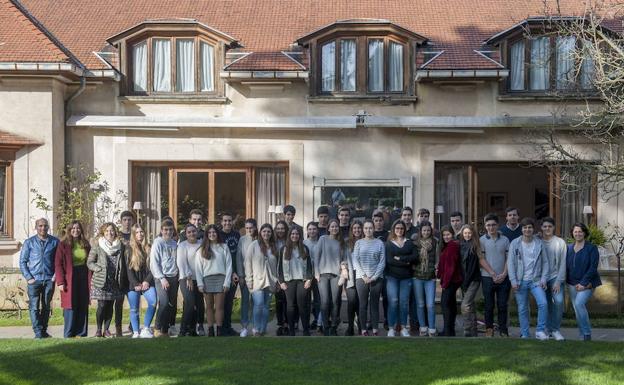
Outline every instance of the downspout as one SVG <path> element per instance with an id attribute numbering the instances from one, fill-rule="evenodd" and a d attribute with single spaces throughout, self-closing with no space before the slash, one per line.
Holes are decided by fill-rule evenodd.
<path id="1" fill-rule="evenodd" d="M 80 85 L 78 89 L 74 92 L 65 100 L 64 115 L 64 159 L 65 167 L 71 165 L 71 161 L 72 137 L 72 129 L 67 126 L 66 122 L 71 113 L 71 104 L 76 98 L 82 94 L 86 87 L 86 78 L 84 72 L 80 77 Z"/>

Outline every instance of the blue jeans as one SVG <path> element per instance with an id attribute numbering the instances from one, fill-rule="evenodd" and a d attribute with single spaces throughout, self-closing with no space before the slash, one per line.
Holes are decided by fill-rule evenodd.
<path id="1" fill-rule="evenodd" d="M 265 333 L 267 327 L 269 316 L 269 307 L 271 302 L 272 294 L 268 288 L 254 291 L 251 294 L 253 301 L 253 312 L 254 328 L 257 332 L 261 333 Z"/>
<path id="2" fill-rule="evenodd" d="M 388 300 L 388 325 L 392 328 L 396 326 L 398 321 L 399 325 L 403 326 L 407 326 L 407 322 L 410 293 L 412 289 L 412 278 L 400 279 L 389 276 L 385 276 L 386 285 L 386 289 Z"/>
<path id="3" fill-rule="evenodd" d="M 130 319 L 133 331 L 136 332 L 140 331 L 139 324 L 139 312 L 141 295 L 143 295 L 148 304 L 144 317 L 144 327 L 149 329 L 155 313 L 157 297 L 156 289 L 154 287 L 150 287 L 147 291 L 128 291 L 128 300 L 130 308 Z"/>
<path id="4" fill-rule="evenodd" d="M 416 278 L 412 278 L 412 285 L 415 297 L 416 303 L 418 320 L 421 328 L 426 324 L 428 325 L 429 329 L 435 329 L 435 293 L 436 281 L 435 279 L 427 280 L 423 280 Z M 425 305 L 427 309 L 427 320 L 425 320 Z"/>
<path id="5" fill-rule="evenodd" d="M 28 285 L 27 289 L 29 300 L 29 312 L 33 330 L 36 338 L 41 338 L 46 336 L 51 307 L 51 303 L 54 292 L 54 282 L 51 280 L 47 280 L 41 281 L 37 280 L 33 283 Z"/>
<path id="6" fill-rule="evenodd" d="M 554 278 L 549 280 L 547 284 L 546 296 L 548 307 L 548 315 L 547 328 L 549 332 L 559 331 L 562 319 L 564 306 L 564 289 L 565 283 L 560 286 L 560 291 L 556 294 L 553 293 L 553 287 L 557 280 Z"/>
<path id="7" fill-rule="evenodd" d="M 240 322 L 243 328 L 247 328 L 250 320 L 250 313 L 251 309 L 250 304 L 251 298 L 249 290 L 243 278 L 240 282 L 241 299 L 240 310 Z"/>
<path id="8" fill-rule="evenodd" d="M 581 291 L 577 291 L 574 285 L 568 285 L 568 289 L 570 297 L 570 300 L 574 308 L 577 323 L 581 338 L 582 336 L 591 336 L 591 325 L 588 312 L 586 306 L 586 304 L 593 295 L 594 289 L 590 289 Z"/>
<path id="9" fill-rule="evenodd" d="M 518 290 L 516 291 L 515 296 L 518 308 L 518 314 L 521 332 L 521 337 L 529 337 L 530 315 L 528 294 L 530 291 L 535 300 L 538 308 L 538 313 L 536 331 L 539 332 L 544 332 L 546 327 L 548 307 L 547 306 L 546 295 L 544 289 L 537 283 L 530 281 L 522 281 L 519 286 Z"/>

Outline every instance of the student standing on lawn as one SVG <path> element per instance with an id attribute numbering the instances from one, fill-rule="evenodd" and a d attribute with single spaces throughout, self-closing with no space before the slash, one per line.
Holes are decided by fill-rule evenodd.
<path id="1" fill-rule="evenodd" d="M 311 310 L 313 319 L 310 328 L 312 331 L 316 330 L 320 322 L 320 297 L 318 289 L 318 283 L 315 277 L 313 278 L 311 292 L 312 297 Z M 308 248 L 311 257 L 313 256 L 319 240 L 319 230 L 317 222 L 309 222 L 306 227 L 306 238 L 303 242 Z M 310 258 L 314 269 L 314 258 Z"/>
<path id="2" fill-rule="evenodd" d="M 521 338 L 529 338 L 529 328 L 530 324 L 529 313 L 529 291 L 534 298 L 538 308 L 536 332 L 535 337 L 540 340 L 545 340 L 549 338 L 545 331 L 548 311 L 545 290 L 549 273 L 548 258 L 541 240 L 534 236 L 535 222 L 530 218 L 524 218 L 520 223 L 523 235 L 511 242 L 507 258 L 509 276 L 518 307 L 518 314 L 521 332 Z"/>
<path id="3" fill-rule="evenodd" d="M 338 220 L 332 218 L 328 225 L 328 235 L 321 236 L 314 252 L 314 265 L 315 277 L 319 284 L 319 290 L 321 301 L 321 309 L 324 334 L 327 336 L 332 335 L 337 335 L 337 329 L 340 323 L 340 310 L 342 299 L 341 297 L 342 287 L 339 282 L 343 265 L 347 265 L 346 254 L 348 251 L 344 238 L 340 231 L 340 225 Z"/>
<path id="4" fill-rule="evenodd" d="M 463 281 L 462 274 L 462 266 L 459 242 L 455 238 L 455 230 L 450 226 L 444 226 L 441 230 L 441 236 L 438 268 L 437 275 L 440 280 L 440 285 L 442 289 L 441 300 L 441 305 L 444 321 L 444 329 L 441 335 L 448 337 L 455 337 L 455 324 L 457 313 L 457 306 L 456 295 L 457 291 L 461 286 Z"/>
<path id="5" fill-rule="evenodd" d="M 198 228 L 194 225 L 190 223 L 185 226 L 180 238 L 186 239 L 179 243 L 177 249 L 177 256 L 176 260 L 179 272 L 179 284 L 183 299 L 183 310 L 179 336 L 198 336 L 197 329 L 202 331 L 205 336 L 205 330 L 202 323 L 197 327 L 198 314 L 199 310 L 204 311 L 204 299 L 202 293 L 199 292 L 195 269 L 196 252 L 200 248 L 201 243 L 198 239 Z"/>
<path id="6" fill-rule="evenodd" d="M 406 226 L 405 237 L 409 240 L 414 240 L 417 236 L 418 231 L 417 227 L 413 225 L 413 211 L 411 207 L 407 206 L 401 210 L 401 220 Z M 409 305 L 410 331 L 411 335 L 415 336 L 418 335 L 419 325 L 415 303 L 415 299 L 413 290 L 410 295 Z"/>
<path id="7" fill-rule="evenodd" d="M 320 206 L 317 208 L 318 226 L 318 235 L 319 237 L 328 234 L 327 225 L 328 227 L 329 217 L 329 210 L 328 206 Z"/>
<path id="8" fill-rule="evenodd" d="M 542 241 L 549 263 L 549 271 L 546 292 L 548 311 L 547 329 L 551 337 L 558 341 L 565 340 L 560 331 L 560 329 L 564 306 L 564 291 L 566 279 L 566 264 L 567 246 L 564 240 L 554 235 L 555 227 L 555 223 L 554 219 L 550 217 L 542 218 L 542 223 L 541 227 L 542 233 Z"/>
<path id="9" fill-rule="evenodd" d="M 510 241 L 498 230 L 499 219 L 496 214 L 490 213 L 485 216 L 484 222 L 487 233 L 480 238 L 481 253 L 480 258 L 482 290 L 485 302 L 485 307 L 484 311 L 486 328 L 485 337 L 493 337 L 494 333 L 494 307 L 496 303 L 498 313 L 499 335 L 508 337 L 507 317 L 508 311 L 508 303 L 511 286 L 507 272 L 507 257 Z"/>
<path id="10" fill-rule="evenodd" d="M 232 267 L 231 276 L 228 282 L 230 282 L 230 287 L 225 294 L 223 328 L 223 336 L 238 336 L 240 333 L 232 328 L 231 319 L 233 308 L 233 304 L 237 286 L 239 282 L 239 278 L 237 273 L 236 254 L 241 233 L 233 228 L 234 223 L 232 214 L 228 213 L 223 213 L 221 217 L 221 232 L 220 237 L 229 249 L 232 260 Z"/>
<path id="11" fill-rule="evenodd" d="M 88 333 L 89 289 L 89 271 L 86 265 L 86 261 L 90 250 L 90 244 L 84 236 L 83 226 L 80 221 L 74 220 L 67 226 L 56 251 L 55 262 L 55 282 L 59 289 L 64 318 L 64 338 L 81 337 L 86 337 Z"/>
<path id="12" fill-rule="evenodd" d="M 269 317 L 269 309 L 272 293 L 276 290 L 277 282 L 277 262 L 275 245 L 272 226 L 266 222 L 260 227 L 259 238 L 251 243 L 247 250 L 245 258 L 245 276 L 246 284 L 251 294 L 253 302 L 253 318 L 254 326 L 252 330 L 254 336 L 260 336 L 265 334 Z"/>
<path id="13" fill-rule="evenodd" d="M 275 310 L 277 322 L 276 336 L 288 335 L 289 331 L 288 328 L 286 294 L 278 285 L 275 295 Z M 281 248 L 285 246 L 287 240 L 288 226 L 287 221 L 279 220 L 275 227 L 275 246 L 278 253 Z"/>
<path id="14" fill-rule="evenodd" d="M 150 269 L 153 275 L 158 296 L 158 307 L 155 337 L 167 337 L 171 327 L 175 325 L 175 315 L 177 311 L 177 297 L 179 282 L 178 278 L 179 272 L 177 265 L 177 243 L 173 236 L 175 234 L 174 223 L 169 220 L 164 220 L 161 225 L 161 236 L 155 239 L 150 252 Z"/>
<path id="15" fill-rule="evenodd" d="M 341 207 L 338 212 L 338 218 L 340 226 L 340 233 L 346 241 L 349 237 L 350 223 L 350 209 L 347 207 Z"/>
<path id="16" fill-rule="evenodd" d="M 128 298 L 130 309 L 130 320 L 133 332 L 132 338 L 153 338 L 150 328 L 156 309 L 157 294 L 154 285 L 154 280 L 149 268 L 148 257 L 150 253 L 150 247 L 144 230 L 140 225 L 136 224 L 131 227 L 131 237 L 128 245 L 125 249 L 125 256 L 126 260 L 129 285 Z M 148 305 L 144 317 L 143 329 L 139 329 L 139 313 L 141 296 L 144 297 Z"/>
<path id="17" fill-rule="evenodd" d="M 245 235 L 240 238 L 237 249 L 236 256 L 236 261 L 237 273 L 239 280 L 239 285 L 241 294 L 240 311 L 240 318 L 241 326 L 240 337 L 246 337 L 248 334 L 248 326 L 250 321 L 251 309 L 250 292 L 245 280 L 245 257 L 248 248 L 258 237 L 257 221 L 253 218 L 249 218 L 245 220 Z"/>
<path id="18" fill-rule="evenodd" d="M 437 267 L 437 242 L 433 235 L 433 231 L 431 223 L 427 221 L 422 221 L 419 225 L 419 233 L 417 238 L 414 242 L 414 254 L 415 252 L 412 286 L 416 300 L 417 308 L 417 314 L 420 326 L 420 336 L 426 336 L 433 337 L 436 335 L 435 312 L 435 292 L 436 282 L 435 271 Z M 425 307 L 426 305 L 427 319 L 425 319 Z"/>
<path id="19" fill-rule="evenodd" d="M 130 211 L 125 210 L 120 215 L 120 230 L 119 228 L 120 240 L 126 243 L 129 242 L 131 235 L 131 229 L 134 223 L 135 223 L 135 219 L 134 214 Z"/>
<path id="20" fill-rule="evenodd" d="M 412 290 L 412 264 L 414 260 L 414 243 L 410 240 L 406 239 L 405 232 L 406 225 L 400 220 L 396 220 L 391 227 L 389 238 L 385 245 L 386 255 L 386 264 L 384 277 L 388 299 L 388 336 L 393 338 L 396 334 L 396 330 L 400 330 L 401 336 L 406 337 L 410 336 L 407 326 L 408 311 L 410 294 Z"/>
<path id="21" fill-rule="evenodd" d="M 374 231 L 374 237 L 381 240 L 385 244 L 388 238 L 389 232 L 385 230 L 384 215 L 381 210 L 377 210 L 373 215 Z M 388 299 L 386 287 L 386 281 L 384 276 L 382 284 L 382 291 L 381 293 L 383 310 L 384 320 L 384 328 L 389 331 L 388 324 Z"/>
<path id="22" fill-rule="evenodd" d="M 359 302 L 356 284 L 356 275 L 353 260 L 354 250 L 355 244 L 358 240 L 363 238 L 363 223 L 358 220 L 352 221 L 348 243 L 347 265 L 342 265 L 341 278 L 338 284 L 343 287 L 346 283 L 347 304 L 347 319 L 348 317 L 346 336 L 353 336 L 355 328 L 355 316 L 358 315 L 358 333 L 361 333 L 362 327 L 366 327 L 366 325 L 360 325 L 361 317 L 359 314 Z"/>
<path id="23" fill-rule="evenodd" d="M 508 238 L 510 242 L 523 235 L 522 228 L 519 223 L 519 212 L 517 208 L 513 207 L 509 207 L 505 209 L 506 215 L 506 225 L 502 226 L 500 230 L 502 234 Z"/>
<path id="24" fill-rule="evenodd" d="M 372 220 L 365 220 L 363 227 L 364 238 L 357 241 L 354 248 L 352 260 L 356 275 L 356 285 L 359 302 L 359 308 L 360 326 L 366 325 L 370 303 L 371 323 L 373 336 L 378 336 L 379 310 L 379 301 L 381 290 L 383 283 L 383 273 L 385 266 L 385 248 L 383 242 L 378 239 L 374 238 L 374 226 Z M 367 336 L 369 331 L 363 330 L 362 335 Z"/>
<path id="25" fill-rule="evenodd" d="M 231 289 L 232 267 L 232 259 L 229 247 L 224 243 L 219 230 L 216 225 L 209 225 L 206 229 L 203 241 L 195 256 L 195 270 L 198 290 L 204 294 L 206 313 L 206 318 L 208 325 L 208 337 L 215 337 L 215 330 L 214 325 L 216 325 L 216 336 L 224 336 L 223 330 L 225 299 L 226 293 Z"/>
<path id="26" fill-rule="evenodd" d="M 192 209 L 189 213 L 188 225 L 189 223 L 195 226 L 197 230 L 197 240 L 200 241 L 203 239 L 204 233 L 204 215 L 202 210 L 198 209 Z M 186 238 L 186 226 L 178 233 L 178 239 L 179 243 L 183 242 Z"/>
<path id="27" fill-rule="evenodd" d="M 462 226 L 464 225 L 463 220 L 463 215 L 460 211 L 455 211 L 450 214 L 449 218 L 451 227 L 452 227 L 454 233 L 455 239 L 459 239 Z"/>
<path id="28" fill-rule="evenodd" d="M 294 206 L 290 205 L 286 205 L 284 208 L 284 219 L 287 224 L 289 231 L 292 226 L 300 227 L 298 228 L 302 229 L 302 227 L 298 224 L 294 222 L 294 219 L 296 215 L 296 210 Z"/>
<path id="29" fill-rule="evenodd" d="M 464 326 L 464 336 L 469 337 L 477 337 L 477 325 L 475 301 L 481 281 L 479 258 L 481 253 L 479 240 L 476 232 L 472 226 L 465 224 L 461 230 L 460 251 L 463 282 L 461 286 L 463 294 L 463 298 L 461 304 Z"/>
<path id="30" fill-rule="evenodd" d="M 127 293 L 128 289 L 128 279 L 126 267 L 125 251 L 125 247 L 118 237 L 117 226 L 113 223 L 105 223 L 100 229 L 99 234 L 95 244 L 90 250 L 87 261 L 87 267 L 93 272 L 91 286 L 91 298 L 98 301 L 98 305 L 96 315 L 97 326 L 96 337 L 112 337 L 109 329 L 113 314 L 114 302 Z"/>
<path id="31" fill-rule="evenodd" d="M 570 296 L 570 300 L 573 305 L 580 335 L 583 340 L 587 341 L 591 340 L 591 325 L 587 309 L 586 304 L 591 298 L 595 289 L 602 284 L 597 268 L 599 261 L 599 253 L 597 247 L 586 240 L 589 235 L 589 231 L 586 225 L 582 223 L 575 223 L 572 228 L 571 234 L 574 239 L 574 243 L 570 244 L 567 249 L 566 270 L 568 289 Z"/>
<path id="32" fill-rule="evenodd" d="M 288 310 L 289 336 L 295 336 L 295 324 L 300 316 L 304 336 L 310 336 L 310 292 L 314 275 L 309 250 L 303 243 L 303 235 L 301 227 L 297 226 L 291 226 L 288 235 L 288 240 L 285 246 L 280 250 L 278 262 L 278 277 L 281 289 L 286 293 Z"/>

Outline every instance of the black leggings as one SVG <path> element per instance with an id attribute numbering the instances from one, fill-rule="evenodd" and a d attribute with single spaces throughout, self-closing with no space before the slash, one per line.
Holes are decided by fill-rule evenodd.
<path id="1" fill-rule="evenodd" d="M 358 293 L 359 305 L 359 310 L 360 324 L 363 328 L 365 326 L 368 318 L 369 305 L 370 303 L 371 325 L 373 330 L 377 330 L 379 321 L 379 303 L 382 286 L 382 280 L 378 279 L 372 282 L 367 284 L 361 278 L 356 280 L 356 288 Z"/>
<path id="2" fill-rule="evenodd" d="M 120 328 L 122 327 L 123 315 L 123 310 L 124 300 L 125 296 L 122 297 L 114 301 L 114 306 L 115 324 L 116 328 Z"/>
<path id="3" fill-rule="evenodd" d="M 113 308 L 114 300 L 98 300 L 97 308 L 96 313 L 97 331 L 102 332 L 104 325 L 104 330 L 109 330 L 113 315 Z"/>
<path id="4" fill-rule="evenodd" d="M 287 316 L 290 336 L 295 334 L 295 324 L 298 320 L 298 315 L 301 315 L 301 321 L 304 333 L 309 331 L 310 315 L 311 288 L 305 289 L 303 280 L 293 280 L 286 283 L 288 288 L 285 291 L 287 307 Z"/>
<path id="5" fill-rule="evenodd" d="M 354 325 L 355 319 L 355 315 L 359 313 L 359 302 L 357 290 L 355 286 L 346 288 L 347 300 L 347 308 L 348 326 L 349 330 L 352 329 L 356 330 Z M 358 332 L 361 332 L 360 316 L 358 314 Z"/>
<path id="6" fill-rule="evenodd" d="M 279 288 L 275 294 L 276 307 L 275 307 L 277 322 L 277 327 L 282 327 L 288 325 L 287 306 L 287 302 L 286 293 Z"/>
<path id="7" fill-rule="evenodd" d="M 450 283 L 448 287 L 442 290 L 441 299 L 441 306 L 443 315 L 444 323 L 444 336 L 455 336 L 455 324 L 457 313 L 457 308 L 456 293 L 460 284 Z"/>

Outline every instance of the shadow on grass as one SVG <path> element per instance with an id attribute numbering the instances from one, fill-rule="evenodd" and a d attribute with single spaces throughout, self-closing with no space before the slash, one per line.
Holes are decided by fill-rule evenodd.
<path id="1" fill-rule="evenodd" d="M 95 339 L 30 341 L 20 340 L 4 340 L 0 346 L 0 384 L 151 384 L 332 384 L 390 384 L 471 385 L 500 384 L 526 385 L 531 384 L 594 384 L 607 385 L 624 383 L 624 362 L 623 345 L 618 343 L 587 343 L 568 341 L 562 343 L 512 340 L 439 339 L 325 338 L 216 338 L 200 338 L 137 340 L 128 339 L 100 340 Z"/>

